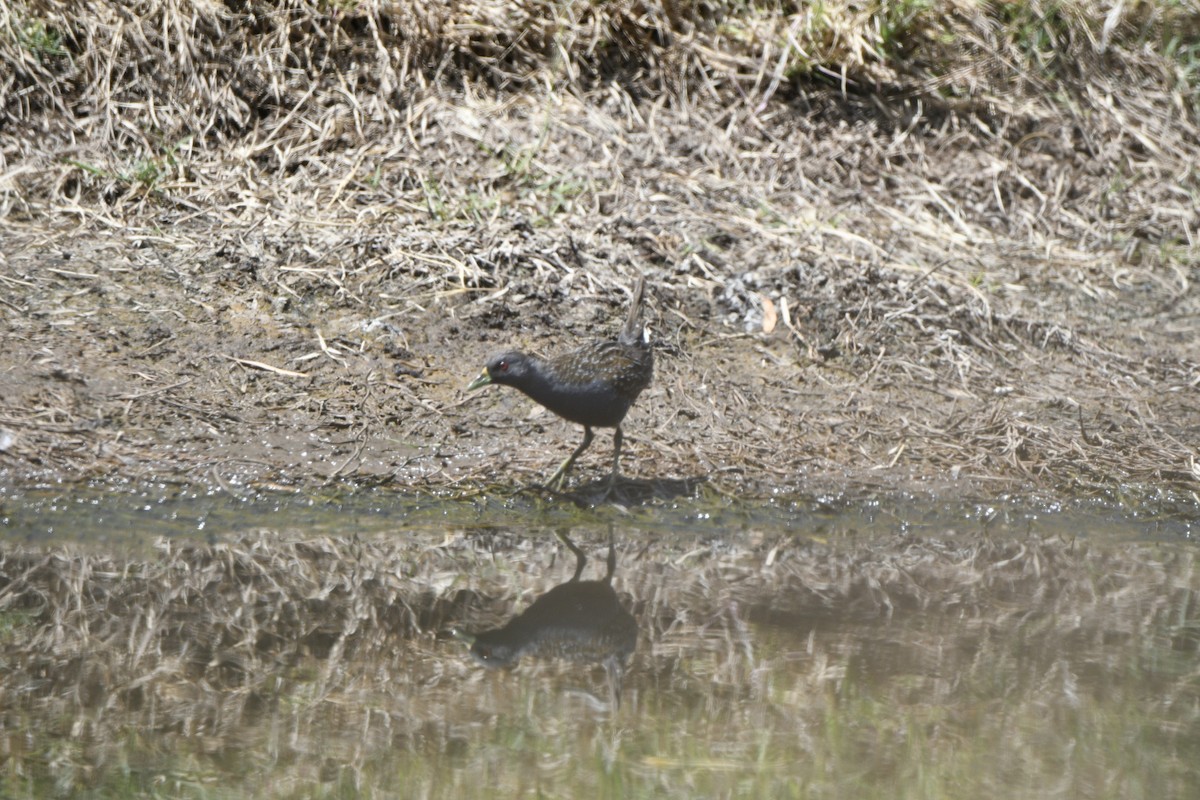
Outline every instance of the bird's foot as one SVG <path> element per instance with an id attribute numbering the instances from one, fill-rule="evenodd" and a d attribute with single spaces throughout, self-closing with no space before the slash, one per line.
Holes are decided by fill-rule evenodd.
<path id="1" fill-rule="evenodd" d="M 616 471 L 610 472 L 610 474 L 605 484 L 602 500 L 607 500 L 611 498 L 617 490 L 617 485 L 619 481 L 619 475 Z"/>
<path id="2" fill-rule="evenodd" d="M 563 492 L 566 482 L 566 471 L 560 468 L 543 484 L 543 488 L 548 491 L 559 493 Z"/>

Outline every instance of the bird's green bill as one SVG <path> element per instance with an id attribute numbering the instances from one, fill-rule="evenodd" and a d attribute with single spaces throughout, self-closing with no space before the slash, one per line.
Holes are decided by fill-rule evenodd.
<path id="1" fill-rule="evenodd" d="M 475 641 L 476 637 L 457 628 L 452 628 L 450 631 L 451 636 L 458 641 L 464 642 L 469 645 L 473 645 Z"/>
<path id="2" fill-rule="evenodd" d="M 488 371 L 485 367 L 478 377 L 471 382 L 466 388 L 467 392 L 473 391 L 487 385 L 492 384 L 492 378 Z"/>

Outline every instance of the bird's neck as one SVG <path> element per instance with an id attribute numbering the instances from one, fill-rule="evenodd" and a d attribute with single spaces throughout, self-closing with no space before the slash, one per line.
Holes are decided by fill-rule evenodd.
<path id="1" fill-rule="evenodd" d="M 561 382 L 555 380 L 552 366 L 544 360 L 532 358 L 527 379 L 518 388 L 528 396 L 540 404 L 550 408 L 555 407 L 555 401 L 561 398 L 563 394 L 563 387 Z"/>

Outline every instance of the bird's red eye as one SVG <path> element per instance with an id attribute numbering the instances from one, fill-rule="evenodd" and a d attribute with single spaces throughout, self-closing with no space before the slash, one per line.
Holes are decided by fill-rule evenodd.
<path id="1" fill-rule="evenodd" d="M 498 365 L 498 371 L 503 372 L 507 372 L 509 368 L 509 363 L 506 361 L 501 361 Z"/>

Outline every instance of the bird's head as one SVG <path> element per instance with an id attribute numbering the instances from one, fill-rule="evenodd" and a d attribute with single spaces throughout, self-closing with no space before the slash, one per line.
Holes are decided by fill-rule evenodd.
<path id="1" fill-rule="evenodd" d="M 516 385 L 521 383 L 530 372 L 531 368 L 531 358 L 520 351 L 509 351 L 489 357 L 481 374 L 467 386 L 467 391 L 473 391 L 489 384 L 499 384 Z"/>
<path id="2" fill-rule="evenodd" d="M 503 641 L 501 631 L 497 630 L 486 631 L 478 634 L 471 634 L 455 629 L 451 632 L 455 638 L 468 644 L 472 655 L 477 662 L 490 668 L 506 668 L 514 666 L 519 658 L 518 650 L 510 643 Z"/>

